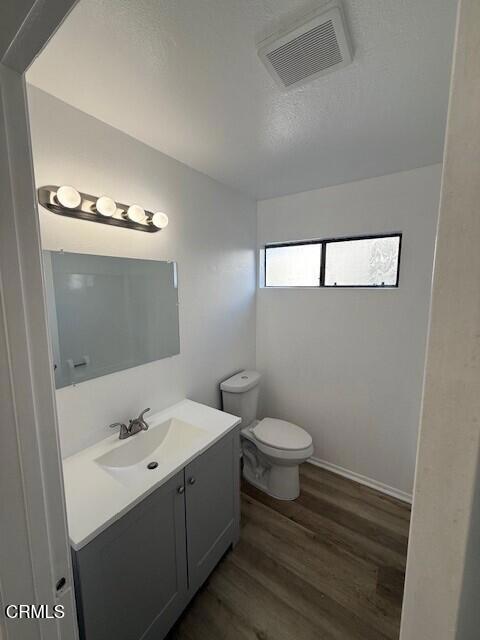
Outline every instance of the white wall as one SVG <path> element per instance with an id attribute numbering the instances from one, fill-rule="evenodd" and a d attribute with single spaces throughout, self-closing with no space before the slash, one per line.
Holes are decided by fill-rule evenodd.
<path id="1" fill-rule="evenodd" d="M 363 476 L 400 492 L 411 494 L 413 483 L 435 236 L 440 189 L 441 165 L 435 165 L 415 170 L 258 202 L 258 247 L 271 242 L 401 231 L 403 235 L 399 289 L 387 290 L 351 289 L 259 289 L 257 297 L 257 367 L 264 374 L 261 414 L 290 420 L 306 428 L 313 435 L 316 458 Z"/>
<path id="2" fill-rule="evenodd" d="M 105 193 L 125 203 L 138 203 L 150 210 L 163 210 L 169 214 L 170 223 L 166 230 L 156 234 L 148 234 L 60 217 L 44 210 L 39 210 L 43 248 L 77 252 L 178 261 L 179 275 L 180 329 L 181 355 L 110 375 L 57 391 L 57 402 L 63 456 L 67 455 L 109 434 L 107 425 L 114 421 L 127 419 L 146 407 L 158 410 L 186 396 L 213 406 L 219 406 L 218 382 L 243 367 L 252 367 L 255 360 L 255 263 L 256 208 L 253 200 L 230 189 L 37 89 L 29 86 L 29 103 L 36 182 L 38 186 L 45 184 L 72 184 L 82 191 L 99 195 Z"/>
<path id="3" fill-rule="evenodd" d="M 480 217 L 479 213 L 480 191 L 480 3 L 476 0 L 460 0 L 459 5 L 447 128 L 430 322 L 412 516 L 410 531 L 400 640 L 478 640 L 480 620 L 479 605 L 480 583 L 480 296 Z"/>

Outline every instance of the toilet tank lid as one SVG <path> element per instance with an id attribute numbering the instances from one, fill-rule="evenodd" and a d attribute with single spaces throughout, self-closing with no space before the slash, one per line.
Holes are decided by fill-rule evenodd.
<path id="1" fill-rule="evenodd" d="M 258 385 L 261 376 L 258 372 L 251 370 L 244 370 L 227 379 L 220 384 L 220 390 L 232 393 L 241 393 L 249 390 Z"/>

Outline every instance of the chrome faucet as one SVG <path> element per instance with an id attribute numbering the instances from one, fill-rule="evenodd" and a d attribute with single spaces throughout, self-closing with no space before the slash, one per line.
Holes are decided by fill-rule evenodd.
<path id="1" fill-rule="evenodd" d="M 144 418 L 145 413 L 149 412 L 151 408 L 145 408 L 136 419 L 129 419 L 129 424 L 127 425 L 123 423 L 117 422 L 110 425 L 109 424 L 110 428 L 120 427 L 119 434 L 119 439 L 125 439 L 130 437 L 134 435 L 143 430 L 147 430 L 149 427 Z"/>

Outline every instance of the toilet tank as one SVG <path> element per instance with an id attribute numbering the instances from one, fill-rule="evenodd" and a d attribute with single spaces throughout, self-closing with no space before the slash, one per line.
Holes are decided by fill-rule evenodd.
<path id="1" fill-rule="evenodd" d="M 256 419 L 257 411 L 260 376 L 259 372 L 246 370 L 236 374 L 221 383 L 220 388 L 222 392 L 223 406 L 224 411 L 240 417 L 242 419 L 241 428 L 248 426 Z"/>

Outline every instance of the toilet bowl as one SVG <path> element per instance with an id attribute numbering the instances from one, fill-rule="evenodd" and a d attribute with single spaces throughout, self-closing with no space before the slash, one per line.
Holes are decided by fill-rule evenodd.
<path id="1" fill-rule="evenodd" d="M 220 383 L 224 410 L 242 418 L 241 431 L 241 442 L 243 458 L 243 477 L 254 486 L 275 498 L 285 500 L 293 500 L 299 496 L 299 465 L 313 455 L 313 445 L 311 436 L 302 428 L 290 422 L 273 418 L 256 419 L 260 374 L 254 371 L 243 371 Z"/>

